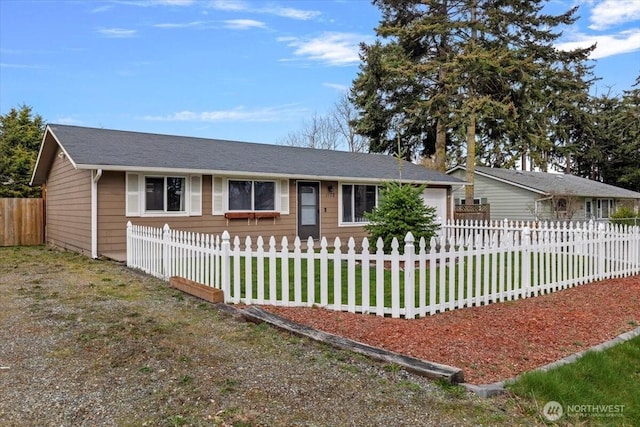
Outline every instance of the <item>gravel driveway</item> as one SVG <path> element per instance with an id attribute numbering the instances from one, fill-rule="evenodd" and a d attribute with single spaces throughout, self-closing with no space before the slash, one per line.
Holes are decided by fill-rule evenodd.
<path id="1" fill-rule="evenodd" d="M 243 322 L 213 306 L 169 288 L 167 284 L 112 262 L 91 260 L 80 255 L 37 247 L 0 249 L 0 425 L 5 426 L 264 426 L 401 426 L 536 425 L 538 418 L 520 413 L 520 406 L 508 397 L 481 400 L 458 387 L 440 385 L 405 372 L 393 365 L 385 365 L 266 327 Z"/>

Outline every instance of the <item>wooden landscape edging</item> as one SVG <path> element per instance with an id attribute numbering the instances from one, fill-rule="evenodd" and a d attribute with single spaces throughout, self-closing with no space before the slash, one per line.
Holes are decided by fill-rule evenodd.
<path id="1" fill-rule="evenodd" d="M 340 349 L 352 351 L 377 360 L 398 365 L 412 373 L 432 379 L 443 379 L 453 384 L 464 383 L 463 371 L 458 368 L 419 359 L 386 350 L 317 330 L 291 321 L 282 317 L 266 311 L 256 306 L 252 306 L 240 311 L 244 318 L 254 323 L 268 323 L 280 329 L 285 330 L 294 334 L 325 343 Z"/>
<path id="2" fill-rule="evenodd" d="M 178 276 L 172 276 L 169 280 L 169 285 L 184 292 L 197 297 L 213 303 L 220 303 L 224 301 L 224 295 L 222 290 L 215 288 Z"/>

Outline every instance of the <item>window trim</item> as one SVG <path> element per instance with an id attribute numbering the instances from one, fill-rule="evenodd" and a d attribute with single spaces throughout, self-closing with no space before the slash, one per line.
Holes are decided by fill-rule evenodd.
<path id="1" fill-rule="evenodd" d="M 566 214 L 568 211 L 569 203 L 568 199 L 564 197 L 561 197 L 556 199 L 554 205 L 554 209 L 555 213 L 562 214 Z"/>
<path id="2" fill-rule="evenodd" d="M 228 178 L 226 181 L 226 208 L 225 212 L 271 212 L 278 211 L 278 184 L 277 180 L 269 179 L 254 179 L 232 178 Z M 251 209 L 230 209 L 230 195 L 231 197 L 230 184 L 232 181 L 241 182 L 251 182 Z M 266 182 L 273 183 L 273 209 L 256 209 L 255 204 L 255 182 Z"/>
<path id="3" fill-rule="evenodd" d="M 125 217 L 177 217 L 202 216 L 202 175 L 150 173 L 140 172 L 127 172 L 125 180 Z M 178 211 L 167 211 L 167 178 L 180 178 L 184 179 L 184 210 Z M 164 210 L 146 210 L 146 178 L 163 178 L 163 206 Z M 199 183 L 198 188 L 194 188 L 192 184 L 195 179 Z M 137 190 L 133 188 L 136 186 L 135 180 L 137 180 Z M 195 189 L 195 193 L 191 192 Z"/>
<path id="4" fill-rule="evenodd" d="M 596 201 L 596 219 L 601 220 L 610 218 L 612 213 L 614 213 L 615 209 L 615 198 L 597 198 Z M 606 202 L 607 204 L 607 211 L 608 215 L 606 217 L 601 213 L 603 212 L 602 205 Z"/>
<path id="5" fill-rule="evenodd" d="M 346 182 L 338 182 L 338 226 L 343 227 L 354 227 L 361 226 L 369 224 L 369 221 L 355 222 L 348 222 L 343 220 L 344 216 L 343 209 L 343 186 L 347 185 L 356 186 L 373 186 L 376 188 L 375 195 L 375 207 L 377 207 L 379 203 L 379 198 L 381 186 L 377 183 Z M 352 194 L 352 208 L 354 208 L 354 199 L 355 191 Z"/>
<path id="6" fill-rule="evenodd" d="M 289 194 L 290 188 L 290 179 L 281 179 L 272 177 L 250 176 L 236 176 L 212 175 L 212 187 L 211 214 L 214 216 L 223 216 L 228 213 L 247 212 L 261 213 L 262 212 L 278 212 L 282 215 L 290 215 L 290 199 Z M 248 181 L 275 182 L 275 198 L 273 210 L 261 210 L 257 211 L 249 210 L 229 210 L 229 181 Z"/>
<path id="7" fill-rule="evenodd" d="M 143 212 L 146 216 L 189 216 L 189 206 L 188 199 L 190 195 L 189 177 L 185 175 L 160 175 L 152 174 L 146 175 L 146 173 L 143 177 L 142 183 L 144 187 L 142 200 Z M 163 178 L 163 210 L 147 210 L 147 197 L 146 182 L 147 178 Z M 170 178 L 184 179 L 184 192 L 183 196 L 184 204 L 184 210 L 172 211 L 167 210 L 168 202 L 168 193 L 167 180 Z"/>

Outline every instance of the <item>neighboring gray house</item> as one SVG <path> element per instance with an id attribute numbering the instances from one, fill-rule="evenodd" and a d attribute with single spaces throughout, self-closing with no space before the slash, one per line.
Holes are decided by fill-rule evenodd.
<path id="1" fill-rule="evenodd" d="M 385 181 L 399 179 L 399 167 L 402 171 L 402 182 L 428 185 L 423 195 L 426 204 L 436 207 L 439 217 L 451 218 L 452 204 L 451 189 L 465 184 L 454 177 L 407 162 L 400 163 L 391 156 L 175 136 L 51 124 L 47 126 L 31 181 L 31 185 L 42 185 L 46 204 L 46 240 L 49 244 L 92 255 L 124 260 L 126 249 L 126 225 L 128 221 L 141 225 L 160 227 L 167 223 L 174 229 L 218 234 L 227 229 L 233 236 L 275 236 L 279 241 L 285 235 L 292 241 L 296 235 L 304 239 L 325 237 L 332 242 L 334 238 L 365 237 L 365 213 L 378 204 L 378 186 Z"/>
<path id="2" fill-rule="evenodd" d="M 568 174 L 512 170 L 475 166 L 474 193 L 475 203 L 490 204 L 491 219 L 496 220 L 506 219 L 515 220 L 583 220 L 588 219 L 605 220 L 622 204 L 626 204 L 637 209 L 640 204 L 640 193 Z M 446 173 L 461 179 L 465 179 L 466 170 L 464 166 L 457 166 Z M 454 191 L 454 202 L 460 205 L 465 196 L 464 189 Z"/>

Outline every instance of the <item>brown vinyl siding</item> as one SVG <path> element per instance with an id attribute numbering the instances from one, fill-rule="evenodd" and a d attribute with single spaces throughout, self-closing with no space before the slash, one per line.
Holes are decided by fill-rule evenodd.
<path id="1" fill-rule="evenodd" d="M 229 231 L 233 240 L 237 235 L 243 248 L 247 235 L 251 237 L 254 247 L 258 236 L 262 236 L 267 249 L 270 236 L 274 236 L 279 249 L 283 237 L 287 236 L 291 248 L 297 233 L 297 181 L 293 179 L 289 180 L 289 214 L 275 219 L 268 218 L 256 220 L 238 219 L 227 219 L 221 215 L 212 215 L 212 176 L 206 174 L 202 178 L 202 216 L 158 217 L 133 216 L 128 218 L 125 214 L 125 172 L 105 171 L 98 184 L 98 255 L 111 254 L 124 254 L 126 250 L 126 225 L 128 220 L 137 225 L 161 227 L 167 224 L 174 229 L 213 234 L 220 234 L 225 230 Z M 357 249 L 361 247 L 362 239 L 369 234 L 360 226 L 339 226 L 338 181 L 322 181 L 320 185 L 320 205 L 321 236 L 327 237 L 328 246 L 333 246 L 335 237 L 339 237 L 344 248 L 346 248 L 349 237 L 355 237 Z M 329 185 L 333 185 L 333 193 L 329 192 Z M 315 243 L 319 248 L 319 242 Z"/>
<path id="2" fill-rule="evenodd" d="M 295 237 L 296 223 L 296 206 L 295 183 L 290 180 L 290 214 L 275 219 L 246 220 L 248 219 L 233 219 L 227 220 L 223 215 L 212 215 L 212 178 L 209 174 L 202 177 L 202 216 L 129 217 L 125 216 L 125 172 L 105 172 L 99 182 L 98 211 L 98 226 L 99 230 L 98 241 L 98 254 L 113 253 L 126 253 L 126 225 L 129 220 L 134 224 L 157 227 L 162 227 L 167 224 L 174 229 L 213 234 L 221 234 L 225 229 L 230 232 L 232 239 L 236 236 L 240 237 L 242 246 L 247 236 L 251 236 L 254 243 L 259 235 L 267 241 L 270 236 L 275 235 L 278 245 L 284 235 L 292 242 Z"/>
<path id="3" fill-rule="evenodd" d="M 339 187 L 340 183 L 336 181 L 321 182 L 320 198 L 321 236 L 327 237 L 327 242 L 329 246 L 333 246 L 335 238 L 339 237 L 343 248 L 347 248 L 348 238 L 354 237 L 357 247 L 360 247 L 363 238 L 369 235 L 361 225 L 339 226 L 339 219 L 340 215 L 339 208 Z M 329 192 L 328 187 L 333 185 L 333 193 Z"/>
<path id="4" fill-rule="evenodd" d="M 51 245 L 91 255 L 91 175 L 90 171 L 75 170 L 70 161 L 59 150 L 53 160 L 46 185 L 46 242 Z"/>

